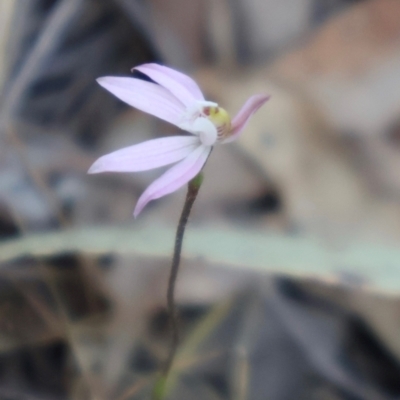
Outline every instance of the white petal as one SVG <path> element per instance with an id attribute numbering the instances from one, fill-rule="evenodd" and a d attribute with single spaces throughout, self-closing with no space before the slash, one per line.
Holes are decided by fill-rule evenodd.
<path id="1" fill-rule="evenodd" d="M 178 80 L 176 79 L 175 74 L 171 74 L 171 69 L 154 64 L 146 64 L 133 68 L 141 72 L 149 77 L 154 81 L 171 92 L 174 96 L 182 102 L 186 107 L 190 105 L 200 98 L 199 97 L 195 97 L 187 86 L 183 84 Z"/>
<path id="2" fill-rule="evenodd" d="M 171 164 L 181 160 L 187 156 L 199 146 L 199 138 L 191 136 L 175 136 L 150 140 L 112 152 L 99 158 L 91 167 L 88 172 L 92 174 L 106 172 L 135 172 L 148 170 Z"/>
<path id="3" fill-rule="evenodd" d="M 204 100 L 204 97 L 200 89 L 197 84 L 193 79 L 186 75 L 178 71 L 165 66 L 153 63 L 143 64 L 139 66 L 134 68 L 139 70 L 143 73 L 150 77 L 151 79 L 170 90 L 173 94 L 174 93 L 180 100 L 181 98 L 176 91 L 178 87 L 186 92 L 187 92 L 184 96 L 187 100 L 189 99 L 188 94 L 193 98 L 200 100 Z"/>
<path id="4" fill-rule="evenodd" d="M 211 147 L 201 145 L 183 160 L 169 169 L 159 178 L 150 185 L 141 196 L 138 201 L 135 208 L 134 213 L 135 219 L 146 205 L 152 200 L 160 198 L 177 190 L 194 178 L 202 169 L 211 151 Z"/>
<path id="5" fill-rule="evenodd" d="M 121 100 L 134 107 L 140 110 L 153 115 L 159 118 L 176 125 L 180 122 L 186 109 L 184 105 L 169 91 L 163 87 L 157 84 L 134 78 L 124 77 L 104 77 L 97 79 L 97 82 Z"/>

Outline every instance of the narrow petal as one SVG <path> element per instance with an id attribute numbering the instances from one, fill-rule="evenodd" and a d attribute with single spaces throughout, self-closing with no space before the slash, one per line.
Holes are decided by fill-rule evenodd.
<path id="1" fill-rule="evenodd" d="M 262 95 L 254 95 L 247 100 L 238 113 L 232 120 L 232 125 L 231 134 L 228 138 L 223 141 L 223 143 L 227 143 L 237 139 L 251 117 L 265 102 L 269 100 L 270 96 Z"/>
<path id="2" fill-rule="evenodd" d="M 150 77 L 151 79 L 167 89 L 187 106 L 190 106 L 195 100 L 204 100 L 204 97 L 200 89 L 194 80 L 180 72 L 164 66 L 153 63 L 148 64 L 144 64 L 134 68 L 135 69 Z"/>
<path id="3" fill-rule="evenodd" d="M 212 148 L 211 146 L 200 145 L 189 155 L 183 160 L 171 168 L 151 184 L 140 197 L 136 205 L 134 212 L 134 217 L 136 218 L 146 205 L 152 200 L 160 198 L 177 190 L 188 182 L 198 174 L 204 165 L 209 155 Z"/>
<path id="4" fill-rule="evenodd" d="M 183 103 L 176 98 L 172 93 L 163 87 L 154 83 L 145 81 L 139 79 L 126 77 L 104 77 L 96 79 L 98 83 L 121 100 L 134 107 L 140 110 L 155 116 L 166 121 L 176 125 L 180 120 L 186 108 Z"/>
<path id="5" fill-rule="evenodd" d="M 98 159 L 90 168 L 88 173 L 92 174 L 106 172 L 135 172 L 148 170 L 171 164 L 181 160 L 194 151 L 199 145 L 199 138 L 191 136 L 175 136 L 173 137 L 161 138 L 147 141 L 142 143 L 124 148 L 103 156 Z"/>

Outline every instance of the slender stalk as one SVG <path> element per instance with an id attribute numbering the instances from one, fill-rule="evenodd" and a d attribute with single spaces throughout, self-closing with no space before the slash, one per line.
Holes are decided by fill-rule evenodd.
<path id="1" fill-rule="evenodd" d="M 167 377 L 171 368 L 175 356 L 179 341 L 178 318 L 175 303 L 175 287 L 180 264 L 182 247 L 185 230 L 192 207 L 195 201 L 204 178 L 201 172 L 196 177 L 191 180 L 188 185 L 188 189 L 183 209 L 181 214 L 176 233 L 174 250 L 170 272 L 167 293 L 167 306 L 171 332 L 171 343 L 168 356 L 162 371 L 165 378 Z"/>

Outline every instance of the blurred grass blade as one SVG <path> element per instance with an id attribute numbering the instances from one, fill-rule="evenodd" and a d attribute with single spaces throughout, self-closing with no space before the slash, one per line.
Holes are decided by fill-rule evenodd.
<path id="1" fill-rule="evenodd" d="M 55 51 L 59 44 L 64 38 L 71 25 L 71 20 L 75 19 L 79 13 L 82 6 L 82 0 L 63 0 L 61 4 L 52 11 L 49 16 L 36 43 L 31 49 L 10 89 L 7 93 L 5 104 L 0 115 L 0 126 L 7 126 L 10 118 L 14 116 L 22 102 L 24 97 L 28 94 L 27 88 L 31 82 L 32 78 L 40 71 L 44 63 L 48 62 L 48 57 Z"/>
<path id="2" fill-rule="evenodd" d="M 332 250 L 311 238 L 298 238 L 276 235 L 268 235 L 253 231 L 236 230 L 232 228 L 228 230 L 218 230 L 207 228 L 190 228 L 184 246 L 184 257 L 193 259 L 201 257 L 212 263 L 237 268 L 246 268 L 254 271 L 283 273 L 304 277 L 317 277 L 333 282 L 338 282 L 346 276 L 354 278 L 372 289 L 395 294 L 400 294 L 400 250 L 386 246 L 372 245 L 368 243 L 350 243 L 340 250 Z M 148 257 L 165 258 L 171 255 L 174 233 L 174 229 L 163 227 L 111 227 L 57 231 L 44 234 L 27 236 L 0 244 L 0 262 L 6 262 L 26 256 L 41 257 L 64 253 L 79 252 L 98 255 L 113 253 L 138 255 Z"/>
<path id="3" fill-rule="evenodd" d="M 119 102 L 102 92 L 95 81 L 97 77 L 109 74 L 127 74 L 134 65 L 156 59 L 156 48 L 152 45 L 149 31 L 145 32 L 141 25 L 128 17 L 119 3 L 112 1 L 99 2 L 95 0 L 53 0 L 49 1 L 37 0 L 16 0 L 14 16 L 10 24 L 12 30 L 9 36 L 5 82 L 5 88 L 2 94 L 2 109 L 0 115 L 0 126 L 8 128 L 11 121 L 22 122 L 47 129 L 59 129 L 63 132 L 73 132 L 83 144 L 92 145 L 95 140 L 108 126 L 117 113 L 124 109 Z"/>

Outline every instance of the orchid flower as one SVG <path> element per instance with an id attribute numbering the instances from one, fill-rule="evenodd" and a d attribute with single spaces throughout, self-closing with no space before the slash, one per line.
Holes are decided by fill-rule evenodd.
<path id="1" fill-rule="evenodd" d="M 265 95 L 255 95 L 249 98 L 235 117 L 231 120 L 229 114 L 215 102 L 207 101 L 195 81 L 182 73 L 164 66 L 152 63 L 138 66 L 133 69 L 149 77 L 153 82 L 131 77 L 102 77 L 97 80 L 99 84 L 121 100 L 134 107 L 170 123 L 190 133 L 190 136 L 176 136 L 154 139 L 115 151 L 99 158 L 89 169 L 88 173 L 117 172 L 135 172 L 148 170 L 176 163 L 146 189 L 137 202 L 134 212 L 135 218 L 151 200 L 160 198 L 177 190 L 194 178 L 203 168 L 214 145 L 230 142 L 237 139 L 251 117 L 270 97 Z"/>

